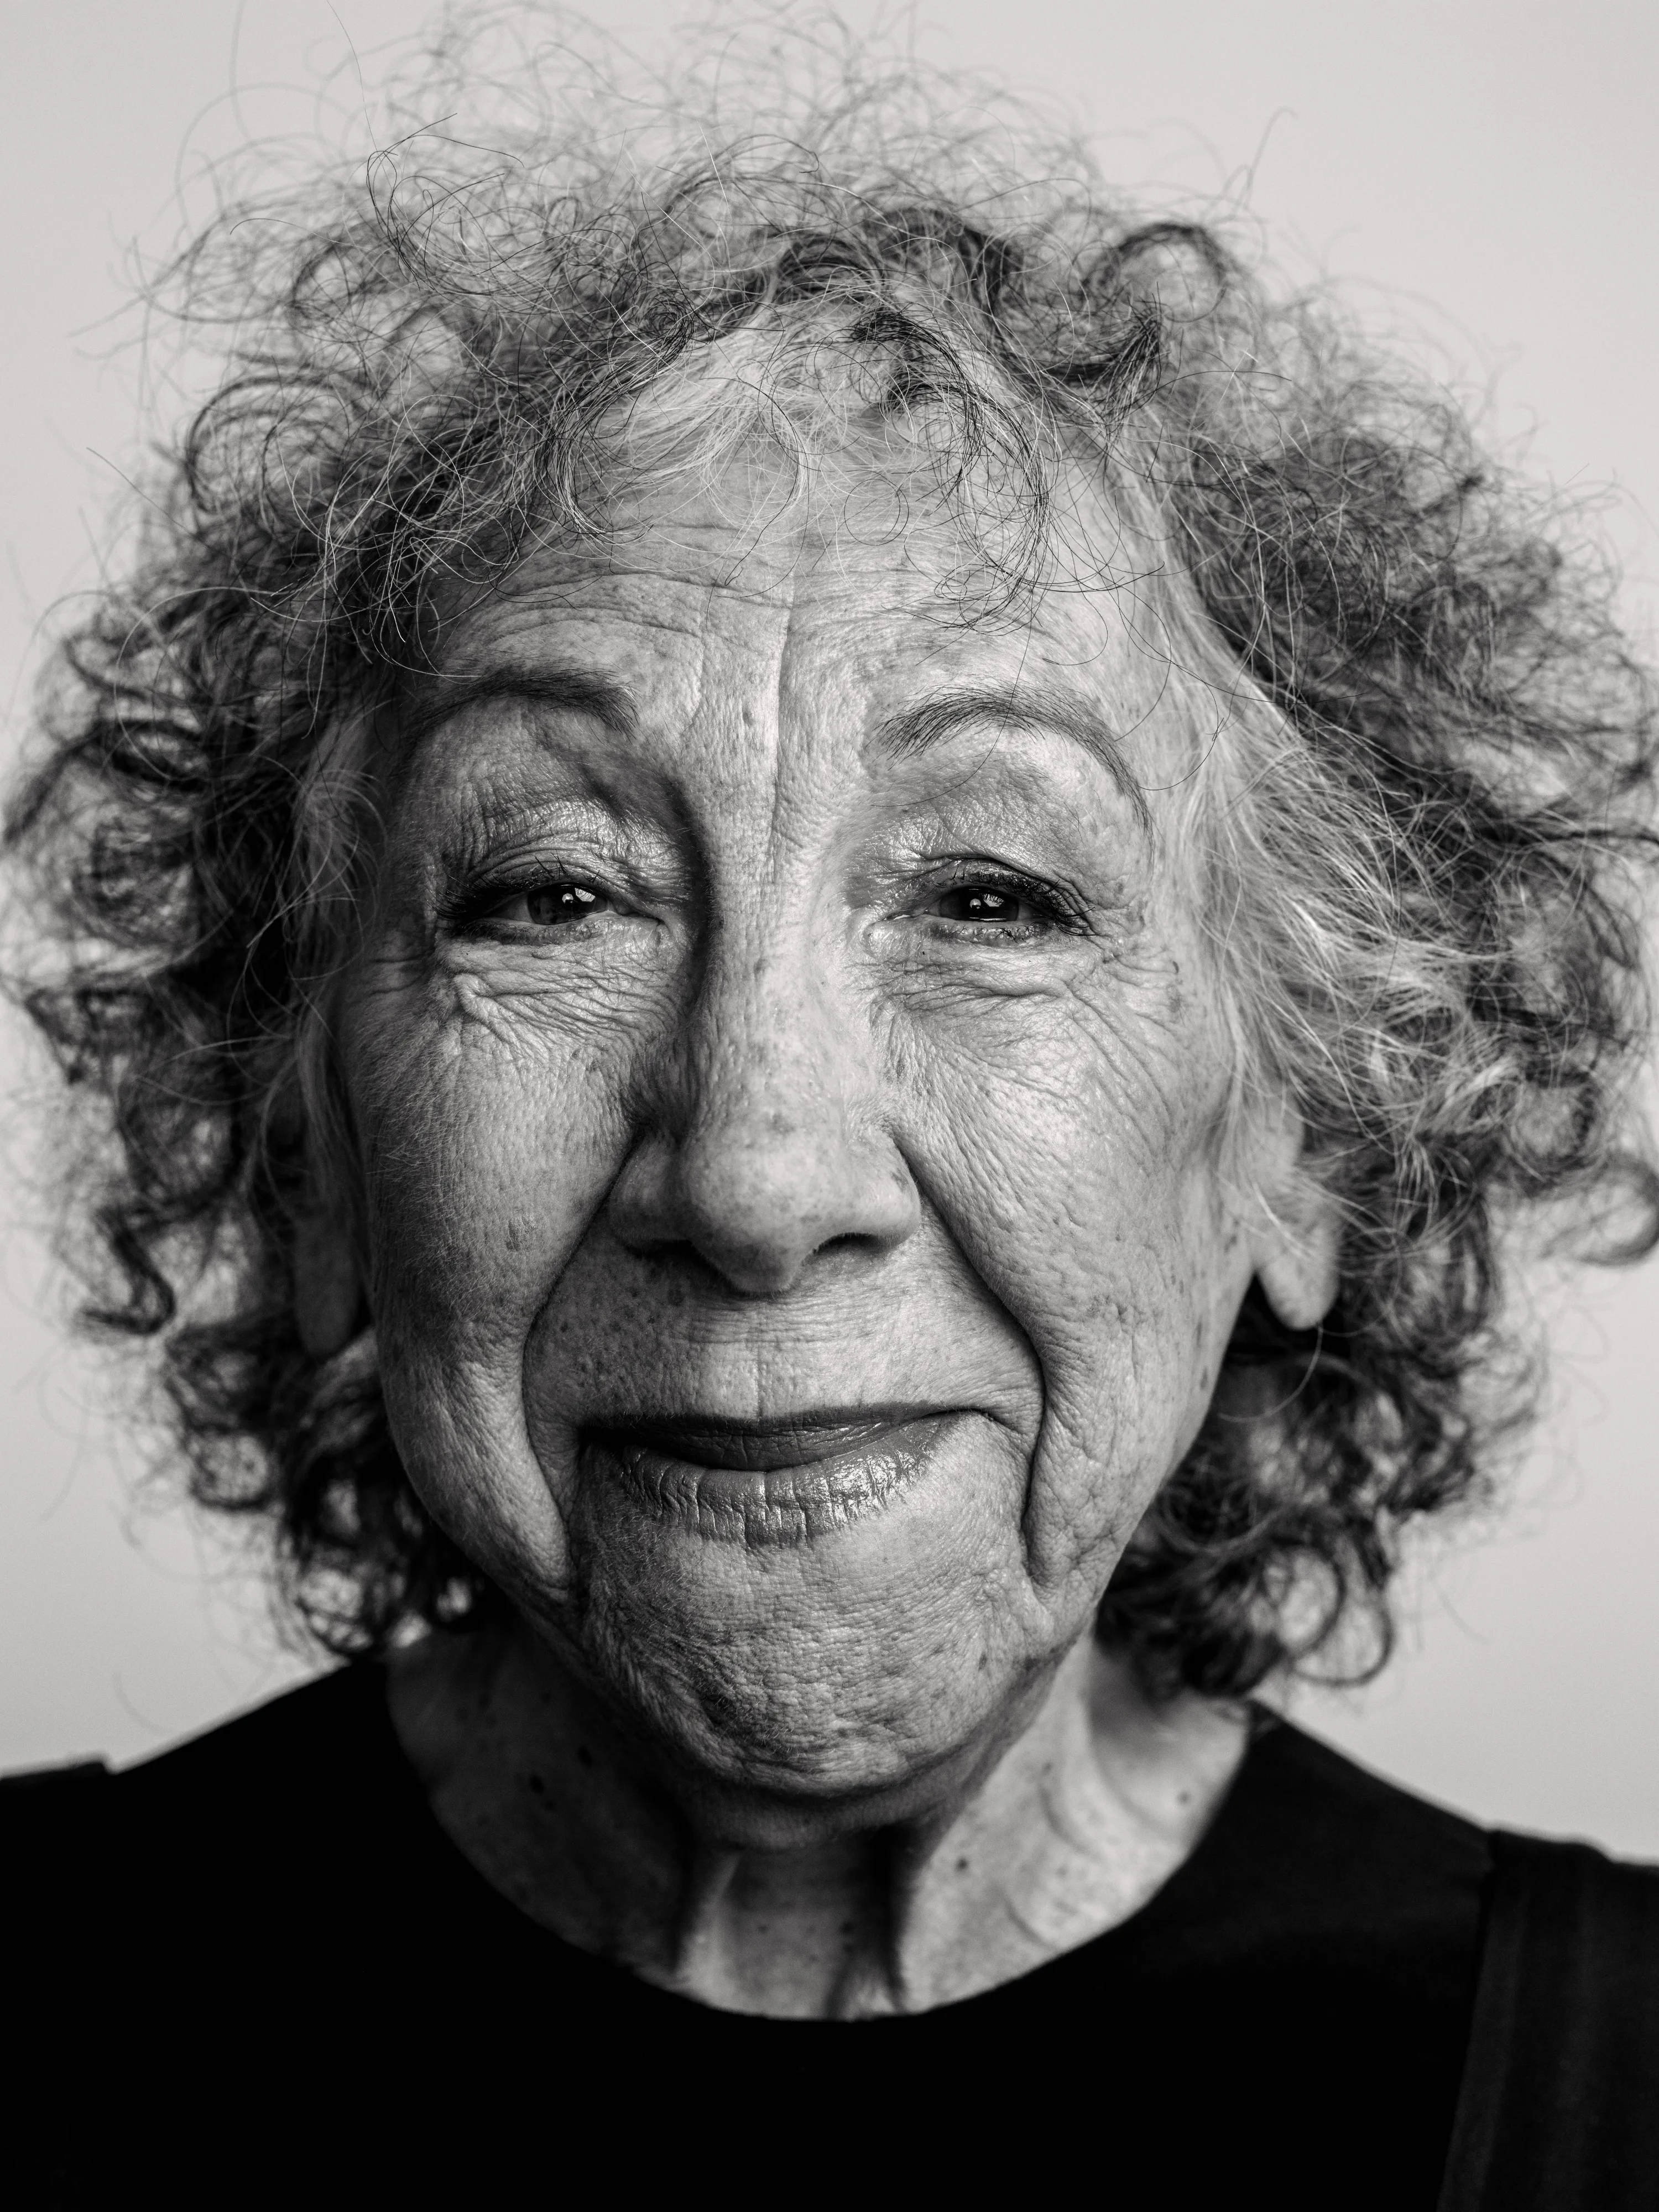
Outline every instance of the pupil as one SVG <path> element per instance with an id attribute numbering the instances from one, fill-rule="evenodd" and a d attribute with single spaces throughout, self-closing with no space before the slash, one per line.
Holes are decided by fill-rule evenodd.
<path id="1" fill-rule="evenodd" d="M 529 918 L 534 923 L 543 925 L 580 920 L 602 905 L 599 895 L 584 886 L 565 882 L 532 890 L 526 895 L 526 908 Z"/>
<path id="2" fill-rule="evenodd" d="M 1008 921 L 1016 915 L 1019 902 L 1016 895 L 988 888 L 963 888 L 946 894 L 945 904 L 948 918 L 971 921 Z"/>

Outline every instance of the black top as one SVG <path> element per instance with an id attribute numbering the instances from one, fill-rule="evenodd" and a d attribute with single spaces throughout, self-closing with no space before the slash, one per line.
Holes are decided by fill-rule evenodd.
<path id="1" fill-rule="evenodd" d="M 1434 2212 L 1465 2072 L 1495 1844 L 1482 1830 L 1380 1780 L 1289 1725 L 1263 1721 L 1214 1821 L 1191 1857 L 1129 1921 L 1008 1985 L 924 2014 L 852 2023 L 782 2021 L 720 2012 L 657 1990 L 541 1930 L 480 1878 L 436 1825 L 393 1736 L 379 1669 L 349 1667 L 119 1775 L 96 1765 L 15 1779 L 0 1790 L 10 2002 L 26 2044 L 10 2076 L 37 2203 L 106 2204 L 138 2178 L 166 2183 L 173 2203 L 483 2203 L 536 2175 L 532 2197 L 702 2185 L 756 2198 L 1012 2190 L 1045 2203 L 1077 2193 L 1128 2206 L 1235 2203 Z M 1485 2112 L 1459 2119 L 1459 2160 L 1485 2171 L 1511 2128 Z M 1659 1884 L 1643 1875 L 1638 1917 L 1650 1927 Z"/>

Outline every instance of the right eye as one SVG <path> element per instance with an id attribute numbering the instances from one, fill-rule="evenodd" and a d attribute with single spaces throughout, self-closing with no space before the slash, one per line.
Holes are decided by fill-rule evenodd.
<path id="1" fill-rule="evenodd" d="M 551 927 L 580 921 L 611 911 L 611 902 L 606 894 L 573 879 L 556 879 L 511 893 L 489 910 L 489 919 L 540 927 Z"/>

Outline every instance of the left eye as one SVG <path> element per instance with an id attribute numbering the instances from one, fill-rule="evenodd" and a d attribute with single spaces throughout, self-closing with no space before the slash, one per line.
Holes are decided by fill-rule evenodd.
<path id="1" fill-rule="evenodd" d="M 511 895 L 495 909 L 496 918 L 505 921 L 520 921 L 541 927 L 575 922 L 611 911 L 611 901 L 605 893 L 572 880 L 555 881 Z"/>
<path id="2" fill-rule="evenodd" d="M 1029 896 L 1010 889 L 968 884 L 951 887 L 939 895 L 935 910 L 939 918 L 967 923 L 1026 924 L 1042 918 L 1036 902 Z"/>

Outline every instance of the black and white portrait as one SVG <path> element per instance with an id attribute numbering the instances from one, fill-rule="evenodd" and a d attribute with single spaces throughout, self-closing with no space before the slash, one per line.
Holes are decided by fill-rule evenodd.
<path id="1" fill-rule="evenodd" d="M 489 8 L 68 0 L 10 17 L 5 884 L 7 1649 L 1 1798 L 14 2030 L 4 2153 L 27 2205 L 526 2206 L 681 2191 L 726 2202 L 1048 2202 L 1378 2212 L 1631 2212 L 1659 2202 L 1659 1501 L 1652 1448 L 1659 1173 L 1650 1119 L 1654 821 L 1653 26 L 1632 10 L 1107 9 Z"/>

